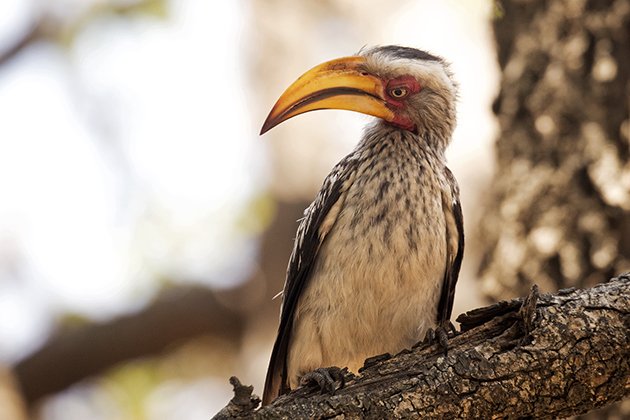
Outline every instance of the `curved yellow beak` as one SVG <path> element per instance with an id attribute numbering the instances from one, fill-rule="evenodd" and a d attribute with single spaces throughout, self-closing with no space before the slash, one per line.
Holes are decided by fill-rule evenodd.
<path id="1" fill-rule="evenodd" d="M 359 56 L 352 56 L 326 62 L 311 69 L 295 81 L 280 97 L 270 112 L 261 129 L 261 135 L 282 122 L 297 115 L 310 111 L 324 109 L 337 109 L 354 111 L 382 118 L 388 121 L 394 121 L 395 113 L 388 107 L 383 99 L 384 95 L 384 88 L 382 80 L 363 71 L 364 58 Z"/>

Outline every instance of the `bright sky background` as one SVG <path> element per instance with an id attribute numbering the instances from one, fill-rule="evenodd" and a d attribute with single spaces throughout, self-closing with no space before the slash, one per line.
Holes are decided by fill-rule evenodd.
<path id="1" fill-rule="evenodd" d="M 257 247 L 250 234 L 237 227 L 250 202 L 264 189 L 267 179 L 265 144 L 258 136 L 260 121 L 253 121 L 248 81 L 244 43 L 248 43 L 249 1 L 172 0 L 169 19 L 106 17 L 86 27 L 69 50 L 52 44 L 38 44 L 0 69 L 0 361 L 14 362 L 42 343 L 56 318 L 68 312 L 99 320 L 139 308 L 157 292 L 159 280 L 204 282 L 223 287 L 243 278 L 253 263 Z M 461 85 L 458 129 L 448 155 L 470 209 L 479 198 L 478 185 L 492 173 L 492 142 L 496 127 L 490 111 L 498 76 L 487 20 L 491 1 L 421 1 L 409 2 L 383 18 L 383 32 L 345 52 L 350 55 L 367 42 L 420 46 L 448 58 Z M 32 4 L 44 4 L 61 14 L 85 8 L 86 0 L 45 1 L 7 0 L 0 2 L 0 51 L 14 35 L 28 26 Z M 350 148 L 365 119 L 339 112 L 331 115 L 332 122 L 349 126 Z M 215 383 L 201 383 L 199 418 L 206 418 L 211 411 L 203 402 Z M 162 404 L 154 418 L 174 418 L 175 407 Z M 51 419 L 65 411 L 63 398 L 49 407 Z M 317 63 L 303 63 L 303 71 Z"/>

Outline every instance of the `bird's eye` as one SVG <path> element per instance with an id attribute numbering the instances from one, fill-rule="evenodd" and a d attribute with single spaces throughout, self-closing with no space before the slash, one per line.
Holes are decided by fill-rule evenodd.
<path id="1" fill-rule="evenodd" d="M 390 95 L 395 98 L 402 98 L 408 95 L 408 91 L 409 90 L 403 87 L 397 87 L 390 90 Z"/>

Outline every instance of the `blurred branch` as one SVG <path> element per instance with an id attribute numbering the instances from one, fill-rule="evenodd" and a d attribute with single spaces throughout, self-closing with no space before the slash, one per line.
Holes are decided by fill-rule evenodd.
<path id="1" fill-rule="evenodd" d="M 206 288 L 196 287 L 166 290 L 158 300 L 140 313 L 120 318 L 104 324 L 79 327 L 64 331 L 55 336 L 38 351 L 15 366 L 14 370 L 22 389 L 25 400 L 30 404 L 43 396 L 62 390 L 79 381 L 126 360 L 161 353 L 174 344 L 202 334 L 211 334 L 238 343 L 244 328 L 244 321 L 243 317 L 219 303 L 214 293 Z"/>
<path id="2" fill-rule="evenodd" d="M 265 325 L 272 329 L 277 319 L 279 300 L 271 301 L 272 297 L 281 289 L 296 226 L 296 220 L 302 216 L 306 202 L 278 202 L 274 219 L 262 238 L 259 270 L 240 287 L 219 292 L 200 287 L 178 288 L 167 290 L 152 304 L 138 313 L 98 325 L 89 325 L 68 331 L 61 331 L 46 343 L 36 352 L 16 365 L 14 371 L 23 391 L 25 399 L 30 406 L 41 397 L 63 390 L 77 382 L 104 371 L 116 364 L 131 359 L 160 353 L 177 343 L 202 335 L 209 335 L 232 341 L 238 345 L 249 323 L 255 323 L 255 329 Z M 263 290 L 259 287 L 261 281 L 265 286 Z M 256 299 L 251 298 L 252 294 L 257 294 Z"/>
<path id="3" fill-rule="evenodd" d="M 96 2 L 85 9 L 84 13 L 77 15 L 71 14 L 74 20 L 64 21 L 49 15 L 44 12 L 19 36 L 12 43 L 8 48 L 0 52 L 0 67 L 6 64 L 29 46 L 39 41 L 46 40 L 69 44 L 81 30 L 95 19 L 103 15 L 130 16 L 143 15 L 164 18 L 167 14 L 166 0 L 140 0 L 133 2 Z"/>
<path id="4" fill-rule="evenodd" d="M 18 37 L 14 40 L 13 44 L 9 46 L 6 50 L 0 52 L 0 67 L 6 64 L 28 46 L 41 38 L 42 30 L 42 19 L 33 24 Z"/>
<path id="5" fill-rule="evenodd" d="M 468 312 L 458 318 L 464 332 L 449 340 L 449 352 L 447 357 L 434 345 L 421 345 L 391 358 L 387 355 L 368 359 L 360 376 L 348 375 L 345 386 L 331 395 L 322 395 L 310 388 L 304 387 L 279 398 L 270 405 L 253 412 L 259 400 L 235 379 L 231 380 L 237 396 L 214 419 L 233 418 L 263 419 L 288 418 L 294 419 L 319 418 L 373 419 L 392 418 L 563 418 L 605 406 L 630 394 L 630 277 L 624 276 L 590 289 L 581 290 L 567 289 L 554 294 L 539 296 L 535 287 L 526 299 L 517 299 Z"/>

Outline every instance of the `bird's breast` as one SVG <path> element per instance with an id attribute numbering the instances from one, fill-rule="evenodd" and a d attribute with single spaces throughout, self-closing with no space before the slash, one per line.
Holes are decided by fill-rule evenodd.
<path id="1" fill-rule="evenodd" d="M 303 348 L 292 349 L 293 366 L 297 366 L 300 359 L 304 365 L 314 364 L 319 357 L 319 366 L 348 366 L 356 371 L 366 357 L 386 352 L 395 353 L 422 339 L 428 328 L 434 326 L 446 261 L 445 219 L 442 207 L 441 190 L 444 186 L 440 163 L 402 150 L 393 150 L 383 155 L 367 155 L 357 164 L 355 180 L 347 191 L 334 223 L 320 249 L 308 286 L 300 300 L 295 320 L 295 337 L 308 338 L 297 340 Z M 304 366 L 306 372 L 314 366 Z"/>

